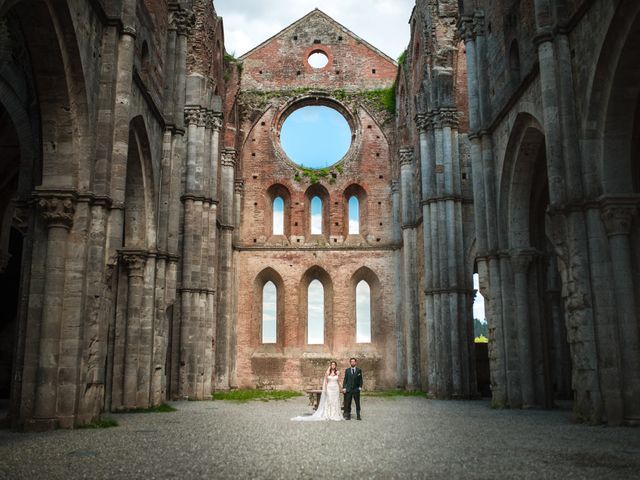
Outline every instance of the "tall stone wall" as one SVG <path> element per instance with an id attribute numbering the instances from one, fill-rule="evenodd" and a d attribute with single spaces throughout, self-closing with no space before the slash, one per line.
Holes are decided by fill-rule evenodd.
<path id="1" fill-rule="evenodd" d="M 399 247 L 391 187 L 394 177 L 391 161 L 392 114 L 369 92 L 392 87 L 396 73 L 396 64 L 321 12 L 316 10 L 242 57 L 242 73 L 237 100 L 239 110 L 238 199 L 241 203 L 239 231 L 234 243 L 236 285 L 235 338 L 237 362 L 236 381 L 240 387 L 307 388 L 321 386 L 322 373 L 333 358 L 344 366 L 351 356 L 359 357 L 368 388 L 396 386 L 397 319 L 396 296 L 397 254 Z M 303 105 L 326 105 L 339 111 L 349 122 L 353 135 L 353 143 L 345 158 L 315 179 L 289 159 L 280 146 L 279 129 L 289 113 Z M 325 289 L 325 345 L 308 345 L 306 337 L 306 301 L 308 283 L 315 278 L 321 279 Z M 274 281 L 283 308 L 278 310 L 278 337 L 276 345 L 261 343 L 262 288 L 267 281 Z M 356 344 L 355 305 L 355 286 L 362 278 L 369 283 L 372 293 L 372 343 Z M 317 193 L 325 205 L 323 235 L 310 235 L 310 200 Z M 348 198 L 355 191 L 361 203 L 360 234 L 348 234 Z M 285 235 L 272 235 L 272 207 L 277 194 L 285 200 Z M 323 51 L 330 60 L 325 69 L 313 69 L 305 60 L 314 51 Z"/>
<path id="2" fill-rule="evenodd" d="M 552 406 L 557 398 L 573 398 L 575 419 L 588 422 L 637 423 L 638 372 L 638 293 L 630 270 L 638 255 L 631 243 L 638 228 L 634 214 L 638 205 L 637 194 L 634 125 L 639 89 L 627 88 L 623 108 L 614 85 L 630 85 L 638 77 L 625 66 L 638 26 L 638 7 L 630 2 L 570 1 L 502 2 L 464 1 L 461 28 L 467 52 L 475 211 L 481 289 L 488 301 L 493 400 L 497 406 Z M 616 164 L 615 173 L 604 165 Z"/>
<path id="3" fill-rule="evenodd" d="M 15 52 L 18 59 L 28 50 L 30 60 L 22 63 L 20 76 L 11 75 L 11 55 L 3 57 L 2 86 L 27 95 L 22 99 L 4 90 L 0 102 L 7 113 L 1 131 L 16 143 L 16 156 L 3 155 L 3 167 L 15 172 L 19 181 L 2 187 L 2 257 L 21 255 L 20 267 L 13 266 L 11 280 L 3 273 L 3 280 L 20 283 L 20 295 L 8 300 L 18 306 L 12 329 L 15 340 L 10 387 L 10 420 L 14 426 L 35 429 L 75 426 L 96 419 L 101 411 L 149 407 L 176 395 L 198 396 L 192 391 L 177 390 L 195 375 L 173 368 L 180 363 L 179 351 L 193 356 L 188 335 L 193 328 L 190 317 L 182 317 L 175 298 L 185 287 L 207 297 L 208 320 L 197 319 L 209 333 L 209 359 L 212 355 L 217 252 L 215 243 L 195 233 L 205 254 L 207 282 L 185 285 L 180 225 L 186 223 L 188 233 L 196 228 L 183 220 L 181 200 L 207 206 L 206 235 L 216 238 L 215 212 L 218 200 L 215 192 L 195 191 L 187 181 L 192 164 L 206 158 L 207 189 L 219 162 L 213 126 L 218 126 L 222 103 L 214 91 L 221 79 L 222 45 L 219 41 L 189 72 L 207 78 L 212 87 L 205 88 L 187 78 L 188 39 L 195 33 L 222 40 L 218 19 L 209 2 L 169 2 L 161 1 L 83 2 L 68 0 L 48 9 L 46 2 L 13 2 L 9 10 L 1 10 L 2 52 Z M 185 103 L 204 109 L 193 132 L 185 129 Z M 196 361 L 212 369 L 214 362 L 201 356 Z M 210 388 L 202 388 L 199 397 L 210 395 Z M 206 60 L 212 51 L 217 61 Z"/>

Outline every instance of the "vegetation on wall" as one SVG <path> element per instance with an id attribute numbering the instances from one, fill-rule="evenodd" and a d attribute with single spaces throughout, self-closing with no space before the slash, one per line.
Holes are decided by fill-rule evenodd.
<path id="1" fill-rule="evenodd" d="M 224 56 L 224 68 L 223 77 L 225 82 L 229 81 L 231 77 L 234 68 L 238 70 L 239 77 L 242 73 L 243 66 L 242 61 L 235 57 L 235 53 L 229 53 L 225 51 Z"/>
<path id="2" fill-rule="evenodd" d="M 312 184 L 318 183 L 321 179 L 328 179 L 329 184 L 334 184 L 336 181 L 337 175 L 343 173 L 343 169 L 342 165 L 338 164 L 334 166 L 319 169 L 315 169 L 302 166 L 296 166 L 296 171 L 294 175 L 294 181 L 300 182 L 304 180 L 308 180 Z"/>
<path id="3" fill-rule="evenodd" d="M 355 107 L 362 105 L 368 108 L 373 114 L 378 116 L 381 124 L 392 120 L 396 110 L 395 99 L 395 84 L 388 88 L 368 90 L 347 90 L 343 89 L 327 90 L 321 90 L 306 88 L 288 89 L 271 91 L 249 90 L 242 91 L 239 96 L 239 103 L 246 111 L 264 111 L 269 105 L 292 99 L 315 92 L 327 97 Z"/>

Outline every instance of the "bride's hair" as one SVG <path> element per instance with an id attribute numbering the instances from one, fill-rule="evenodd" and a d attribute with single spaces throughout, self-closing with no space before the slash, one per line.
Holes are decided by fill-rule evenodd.
<path id="1" fill-rule="evenodd" d="M 336 376 L 338 374 L 337 363 L 338 362 L 332 361 L 328 370 L 328 375 L 332 375 L 332 370 Z M 335 367 L 332 366 L 335 365 Z"/>

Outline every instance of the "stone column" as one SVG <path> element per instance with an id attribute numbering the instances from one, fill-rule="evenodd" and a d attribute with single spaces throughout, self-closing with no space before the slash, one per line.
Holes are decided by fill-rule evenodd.
<path id="1" fill-rule="evenodd" d="M 233 223 L 233 213 L 236 152 L 232 149 L 225 149 L 222 153 L 221 164 L 222 168 L 221 173 L 220 198 L 221 211 L 220 212 L 221 234 L 219 246 L 218 299 L 218 322 L 216 330 L 216 388 L 223 390 L 230 389 L 230 352 L 232 328 L 231 319 L 232 314 L 233 276 L 232 268 L 233 252 L 232 248 L 234 227 Z"/>
<path id="2" fill-rule="evenodd" d="M 432 238 L 431 221 L 431 207 L 429 199 L 435 195 L 434 176 L 435 165 L 433 157 L 430 153 L 429 138 L 429 131 L 432 125 L 430 117 L 421 114 L 417 119 L 416 124 L 419 132 L 422 194 L 421 200 L 423 221 L 423 250 L 424 272 L 425 318 L 427 341 L 426 351 L 427 355 L 426 361 L 427 365 L 427 388 L 430 395 L 435 397 L 437 393 L 437 345 L 434 300 L 434 270 L 432 256 L 437 245 L 437 239 Z"/>
<path id="3" fill-rule="evenodd" d="M 404 340 L 403 319 L 401 314 L 395 315 L 394 332 L 396 342 L 396 386 L 404 389 L 406 381 L 406 352 L 404 344 Z M 392 216 L 392 223 L 394 227 L 393 238 L 394 243 L 399 245 L 402 241 L 400 185 L 399 180 L 391 180 Z M 403 261 L 401 249 L 397 249 L 394 255 L 394 270 L 393 285 L 394 311 L 401 312 L 403 303 L 402 296 Z"/>
<path id="4" fill-rule="evenodd" d="M 35 421 L 44 428 L 53 428 L 56 423 L 58 397 L 58 376 L 63 305 L 64 297 L 67 247 L 69 232 L 72 226 L 75 212 L 75 198 L 70 194 L 63 194 L 42 192 L 38 201 L 42 217 L 48 229 L 45 266 L 44 289 L 42 303 L 42 314 L 38 355 L 38 364 L 34 411 L 33 416 Z"/>
<path id="5" fill-rule="evenodd" d="M 126 322 L 126 335 L 124 357 L 124 364 L 123 397 L 122 404 L 124 408 L 138 408 L 138 390 L 139 370 L 141 366 L 140 352 L 142 347 L 141 342 L 141 328 L 144 287 L 144 277 L 146 261 L 146 254 L 141 251 L 122 251 L 122 259 L 128 274 Z"/>
<path id="6" fill-rule="evenodd" d="M 231 267 L 229 280 L 229 292 L 233 292 L 230 296 L 231 305 L 230 308 L 230 316 L 231 324 L 229 329 L 230 333 L 229 346 L 229 380 L 230 388 L 237 388 L 237 324 L 233 318 L 233 314 L 236 310 L 236 302 L 237 296 L 236 291 L 235 270 L 235 257 L 233 254 L 233 243 L 238 241 L 239 237 L 241 221 L 241 207 L 243 203 L 244 189 L 244 180 L 237 179 L 234 181 L 233 228 L 233 239 L 231 247 Z"/>
<path id="7" fill-rule="evenodd" d="M 511 259 L 512 268 L 514 272 L 514 277 L 517 331 L 518 345 L 518 356 L 520 368 L 522 402 L 524 408 L 533 407 L 536 403 L 534 381 L 533 374 L 532 347 L 529 298 L 528 277 L 529 268 L 533 259 L 533 252 L 527 251 L 519 251 L 513 253 Z"/>
<path id="8" fill-rule="evenodd" d="M 601 214 L 609 239 L 609 249 L 612 265 L 621 350 L 623 386 L 624 416 L 625 422 L 632 424 L 640 424 L 640 328 L 636 314 L 635 294 L 631 267 L 632 261 L 630 243 L 630 235 L 633 216 L 637 214 L 637 208 L 632 202 L 626 203 L 622 201 L 618 202 L 614 199 L 607 199 Z"/>
<path id="9" fill-rule="evenodd" d="M 406 368 L 407 373 L 406 388 L 410 390 L 416 390 L 420 385 L 420 340 L 418 320 L 418 313 L 419 309 L 417 295 L 416 247 L 417 243 L 415 227 L 415 209 L 414 200 L 415 196 L 414 181 L 413 148 L 405 147 L 399 150 L 400 164 L 401 216 L 402 221 L 401 225 L 403 240 L 403 301 L 402 316 L 404 320 L 404 327 L 406 354 Z"/>

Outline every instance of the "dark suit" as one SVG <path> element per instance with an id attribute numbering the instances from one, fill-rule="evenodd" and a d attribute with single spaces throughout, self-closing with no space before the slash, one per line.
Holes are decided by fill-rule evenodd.
<path id="1" fill-rule="evenodd" d="M 360 393 L 363 383 L 362 369 L 355 367 L 355 373 L 352 373 L 352 368 L 350 367 L 345 370 L 345 373 L 343 383 L 343 389 L 345 389 L 344 411 L 345 417 L 350 417 L 351 413 L 351 407 L 352 399 L 355 400 L 357 416 L 360 416 Z"/>

